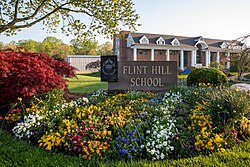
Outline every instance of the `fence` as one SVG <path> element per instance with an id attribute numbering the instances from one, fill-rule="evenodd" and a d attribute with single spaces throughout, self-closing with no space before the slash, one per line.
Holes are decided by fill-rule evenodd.
<path id="1" fill-rule="evenodd" d="M 95 71 L 88 69 L 86 69 L 86 65 L 92 62 L 97 62 L 95 61 L 100 60 L 100 55 L 67 55 L 66 57 L 66 61 L 72 66 L 77 68 L 79 71 L 76 72 L 97 72 L 97 70 Z"/>

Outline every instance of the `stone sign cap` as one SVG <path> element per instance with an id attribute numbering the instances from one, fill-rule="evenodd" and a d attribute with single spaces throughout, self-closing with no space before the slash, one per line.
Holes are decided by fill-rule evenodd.
<path id="1" fill-rule="evenodd" d="M 115 82 L 109 83 L 109 90 L 131 90 L 154 91 L 164 91 L 168 90 L 171 86 L 173 86 L 177 84 L 177 62 L 175 61 L 157 61 L 159 62 L 151 61 L 122 61 L 118 62 L 118 82 Z"/>

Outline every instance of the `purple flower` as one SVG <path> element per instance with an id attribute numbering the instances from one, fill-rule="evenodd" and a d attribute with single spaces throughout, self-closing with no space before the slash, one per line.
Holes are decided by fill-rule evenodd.
<path id="1" fill-rule="evenodd" d="M 190 136 L 190 141 L 194 142 L 195 138 L 192 136 L 191 138 Z"/>
<path id="2" fill-rule="evenodd" d="M 193 145 L 192 145 L 189 147 L 193 150 L 195 150 L 197 148 Z"/>
<path id="3" fill-rule="evenodd" d="M 129 153 L 128 155 L 128 159 L 131 159 L 132 157 Z"/>
<path id="4" fill-rule="evenodd" d="M 119 140 L 121 138 L 120 135 L 115 138 L 117 140 Z"/>
<path id="5" fill-rule="evenodd" d="M 145 139 L 143 135 L 141 138 L 142 141 Z"/>
<path id="6" fill-rule="evenodd" d="M 127 154 L 128 152 L 128 150 L 124 149 L 122 149 L 118 151 L 122 154 Z"/>

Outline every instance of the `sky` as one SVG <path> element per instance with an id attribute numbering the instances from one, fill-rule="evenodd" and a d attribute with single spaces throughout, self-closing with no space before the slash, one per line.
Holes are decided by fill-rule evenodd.
<path id="1" fill-rule="evenodd" d="M 131 0 L 135 3 L 135 8 L 140 17 L 138 21 L 143 26 L 137 27 L 137 32 L 184 36 L 196 37 L 197 36 L 202 36 L 206 38 L 222 39 L 233 40 L 250 33 L 250 0 Z M 64 41 L 62 42 L 69 44 L 70 40 L 75 37 L 71 36 L 68 37 L 64 35 L 59 31 L 55 34 L 50 34 L 43 30 L 41 24 L 38 24 L 30 28 L 24 29 L 16 35 L 8 37 L 0 34 L 0 42 L 7 43 L 11 41 L 16 41 L 24 39 L 32 39 L 38 41 L 42 41 L 47 36 L 54 36 Z M 98 34 L 97 39 L 100 45 L 101 44 L 107 41 L 111 42 L 111 39 L 107 39 Z M 125 26 L 123 29 L 127 30 Z"/>

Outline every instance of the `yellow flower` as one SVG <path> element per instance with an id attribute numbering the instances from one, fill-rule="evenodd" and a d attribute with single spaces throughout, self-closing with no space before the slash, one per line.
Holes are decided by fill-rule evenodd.
<path id="1" fill-rule="evenodd" d="M 18 97 L 18 99 L 17 100 L 21 102 L 22 100 L 23 99 Z"/>
<path id="2" fill-rule="evenodd" d="M 220 148 L 220 152 L 223 152 L 221 153 L 225 152 L 225 149 L 224 148 Z"/>
<path id="3" fill-rule="evenodd" d="M 48 144 L 46 148 L 44 149 L 48 150 L 51 150 L 51 143 L 50 142 L 46 143 Z"/>

